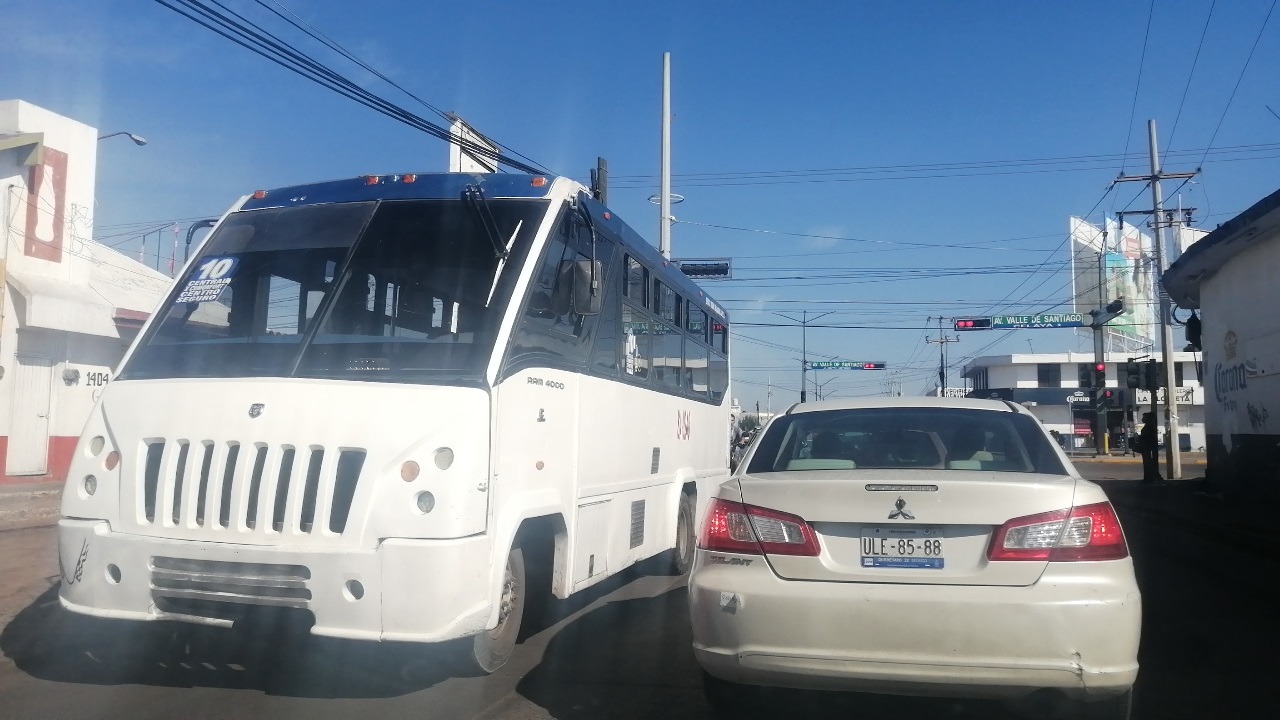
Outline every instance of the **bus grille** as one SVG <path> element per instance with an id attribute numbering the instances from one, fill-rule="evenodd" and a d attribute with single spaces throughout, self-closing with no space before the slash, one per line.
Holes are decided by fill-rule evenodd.
<path id="1" fill-rule="evenodd" d="M 225 443 L 207 440 L 196 443 L 185 440 L 168 441 L 159 439 L 147 441 L 142 478 L 141 509 L 145 524 L 178 527 L 229 529 L 244 532 L 311 534 L 319 527 L 339 536 L 345 531 L 366 453 L 362 448 L 333 450 L 317 446 L 307 446 Z"/>
<path id="2" fill-rule="evenodd" d="M 204 615 L 209 613 L 193 611 L 192 606 L 213 603 L 224 603 L 304 608 L 313 595 L 306 585 L 312 574 L 306 566 L 296 565 L 245 563 L 153 557 L 151 561 L 151 591 L 154 599 L 171 603 L 176 613 Z"/>

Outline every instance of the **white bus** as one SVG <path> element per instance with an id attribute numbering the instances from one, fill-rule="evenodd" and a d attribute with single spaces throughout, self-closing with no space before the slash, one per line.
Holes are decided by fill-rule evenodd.
<path id="1" fill-rule="evenodd" d="M 59 526 L 62 606 L 99 617 L 230 625 L 259 605 L 310 613 L 312 634 L 368 640 L 435 642 L 457 639 L 471 668 L 491 673 L 511 656 L 528 597 L 567 597 L 641 560 L 671 550 L 673 572 L 687 571 L 704 503 L 728 474 L 728 319 L 720 305 L 571 179 L 520 175 L 436 174 L 377 176 L 255 192 L 222 217 L 129 351 L 87 423 L 70 469 Z"/>

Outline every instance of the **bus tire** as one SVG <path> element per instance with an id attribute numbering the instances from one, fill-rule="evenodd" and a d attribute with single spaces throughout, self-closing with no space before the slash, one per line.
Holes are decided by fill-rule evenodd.
<path id="1" fill-rule="evenodd" d="M 676 528 L 676 544 L 671 556 L 671 560 L 668 570 L 671 575 L 680 576 L 687 574 L 692 567 L 696 540 L 694 533 L 695 496 L 682 492 L 678 509 Z"/>
<path id="2" fill-rule="evenodd" d="M 523 550 L 519 547 L 513 547 L 509 553 L 506 564 L 498 623 L 495 628 L 476 634 L 465 648 L 462 659 L 462 670 L 470 675 L 487 675 L 501 668 L 510 658 L 516 646 L 524 613 L 527 589 Z"/>

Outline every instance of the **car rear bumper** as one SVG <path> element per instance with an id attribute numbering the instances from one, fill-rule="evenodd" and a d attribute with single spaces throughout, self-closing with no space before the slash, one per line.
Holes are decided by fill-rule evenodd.
<path id="1" fill-rule="evenodd" d="M 230 625 L 236 616 L 254 607 L 293 608 L 313 615 L 312 634 L 355 639 L 430 642 L 468 636 L 484 630 L 491 611 L 488 595 L 489 546 L 485 535 L 453 540 L 383 540 L 376 549 L 306 549 L 173 540 L 112 532 L 106 521 L 65 519 L 59 521 L 60 603 L 70 611 L 99 617 L 140 621 L 173 620 L 210 625 Z"/>
<path id="2" fill-rule="evenodd" d="M 708 564 L 702 550 L 690 581 L 690 604 L 695 654 L 700 664 L 712 675 L 733 682 L 784 687 L 856 690 L 894 694 L 988 697 L 1017 697 L 1042 688 L 1053 688 L 1079 699 L 1121 693 L 1135 682 L 1142 607 L 1130 561 L 1051 564 L 1038 582 L 1027 587 L 1002 587 L 789 581 L 778 578 L 761 557 L 721 555 L 751 564 Z"/>

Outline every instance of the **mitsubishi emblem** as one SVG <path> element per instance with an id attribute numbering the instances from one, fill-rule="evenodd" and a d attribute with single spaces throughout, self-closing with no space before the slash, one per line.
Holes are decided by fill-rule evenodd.
<path id="1" fill-rule="evenodd" d="M 264 404 L 260 403 L 253 403 L 250 407 L 248 413 L 251 418 L 256 418 L 262 415 L 264 408 Z"/>
<path id="2" fill-rule="evenodd" d="M 892 512 L 888 515 L 888 519 L 896 519 L 915 520 L 914 515 L 906 509 L 906 500 L 900 496 L 895 503 L 896 510 Z"/>

